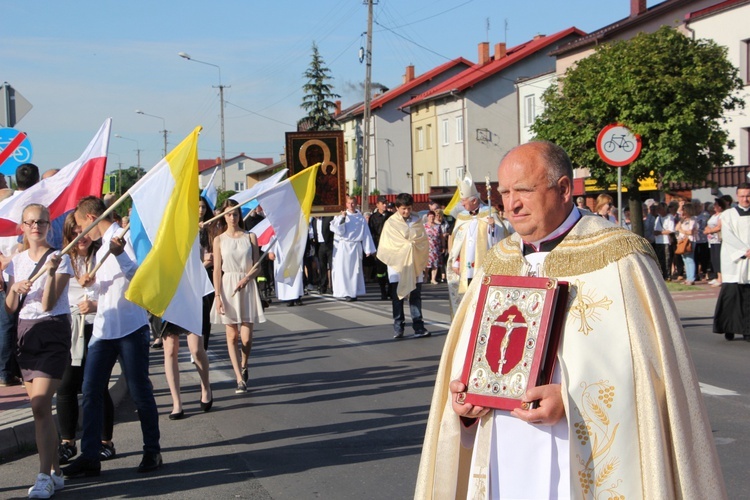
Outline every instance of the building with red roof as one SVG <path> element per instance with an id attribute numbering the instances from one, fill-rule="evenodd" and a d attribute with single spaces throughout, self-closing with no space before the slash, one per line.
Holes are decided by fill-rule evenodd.
<path id="1" fill-rule="evenodd" d="M 271 175 L 270 168 L 274 165 L 273 158 L 252 158 L 242 153 L 234 157 L 225 159 L 226 190 L 240 191 L 248 188 L 257 182 Z M 215 169 L 216 173 L 213 181 L 217 189 L 221 189 L 222 183 L 221 161 L 220 157 L 215 159 L 199 159 L 199 185 L 201 189 L 205 188 Z"/>
<path id="2" fill-rule="evenodd" d="M 369 184 L 371 191 L 376 189 L 383 194 L 392 194 L 403 192 L 410 181 L 411 167 L 410 117 L 399 109 L 402 105 L 416 95 L 453 77 L 471 66 L 472 62 L 460 57 L 444 63 L 416 77 L 414 65 L 407 66 L 403 79 L 402 84 L 381 94 L 374 96 L 371 102 Z M 346 167 L 347 189 L 350 194 L 355 186 L 361 186 L 363 143 L 362 139 L 363 129 L 364 103 L 359 103 L 339 113 L 336 117 L 344 131 L 346 158 Z"/>
<path id="3" fill-rule="evenodd" d="M 433 185 L 453 185 L 462 178 L 468 167 L 477 182 L 487 176 L 496 177 L 495 171 L 503 154 L 519 143 L 518 101 L 515 83 L 521 78 L 551 72 L 555 67 L 555 59 L 549 56 L 550 52 L 585 35 L 581 30 L 572 27 L 549 36 L 537 35 L 533 39 L 509 49 L 502 43 L 495 44 L 494 55 L 490 56 L 489 42 L 479 43 L 479 62 L 439 85 L 434 86 L 404 103 L 400 108 L 411 115 L 412 159 L 412 185 L 414 193 L 428 193 Z"/>

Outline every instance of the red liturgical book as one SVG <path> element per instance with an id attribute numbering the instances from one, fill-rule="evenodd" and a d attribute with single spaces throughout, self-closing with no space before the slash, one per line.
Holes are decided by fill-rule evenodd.
<path id="1" fill-rule="evenodd" d="M 461 395 L 460 400 L 476 405 L 509 411 L 522 406 L 521 399 L 527 388 L 550 383 L 554 368 L 561 332 L 565 317 L 568 288 L 567 283 L 548 278 L 491 275 L 483 277 L 470 340 L 461 380 L 468 387 L 465 396 Z"/>

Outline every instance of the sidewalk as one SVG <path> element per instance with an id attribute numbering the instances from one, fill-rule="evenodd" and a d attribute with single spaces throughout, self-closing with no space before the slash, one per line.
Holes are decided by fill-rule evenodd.
<path id="1" fill-rule="evenodd" d="M 35 446 L 35 434 L 33 418 L 30 402 L 23 385 L 8 387 L 0 387 L 0 459 L 9 457 L 19 452 Z M 116 407 L 127 393 L 127 386 L 118 361 L 113 369 L 109 390 Z"/>
<path id="2" fill-rule="evenodd" d="M 0 459 L 9 457 L 19 452 L 34 447 L 34 424 L 30 404 L 22 385 L 12 387 L 0 387 Z M 719 287 L 714 288 L 703 284 L 694 286 L 694 290 L 681 291 L 671 293 L 675 302 L 690 301 L 701 301 L 700 305 L 712 310 L 720 289 Z M 120 370 L 120 365 L 116 362 L 110 382 L 110 392 L 116 407 L 120 403 L 127 392 L 127 386 Z M 158 377 L 158 385 L 166 387 L 166 382 L 163 376 L 163 353 L 152 351 L 151 370 L 152 381 L 156 382 Z M 217 330 L 216 335 L 222 333 Z"/>

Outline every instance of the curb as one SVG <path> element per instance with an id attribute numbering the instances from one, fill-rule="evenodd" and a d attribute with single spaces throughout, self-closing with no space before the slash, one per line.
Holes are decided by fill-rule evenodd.
<path id="1" fill-rule="evenodd" d="M 17 454 L 35 448 L 35 427 L 30 402 L 20 407 L 3 412 L 3 420 L 8 421 L 0 429 L 0 460 L 8 459 Z M 127 385 L 118 360 L 113 369 L 109 386 L 109 391 L 116 408 L 127 393 Z M 53 404 L 53 415 L 57 412 Z M 79 419 L 80 424 L 81 412 Z"/>

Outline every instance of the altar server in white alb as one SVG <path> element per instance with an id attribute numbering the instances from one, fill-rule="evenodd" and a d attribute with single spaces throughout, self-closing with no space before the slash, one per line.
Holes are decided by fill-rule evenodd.
<path id="1" fill-rule="evenodd" d="M 334 217 L 330 224 L 330 228 L 334 235 L 334 247 L 332 261 L 332 289 L 334 297 L 352 301 L 356 300 L 358 296 L 366 293 L 363 269 L 362 265 L 363 253 L 369 256 L 377 251 L 366 220 L 356 207 L 357 203 L 355 197 L 346 197 L 346 210 L 341 212 L 339 216 Z"/>
<path id="2" fill-rule="evenodd" d="M 651 245 L 644 239 L 597 216 L 584 215 L 572 201 L 573 173 L 570 159 L 561 148 L 549 142 L 535 141 L 514 148 L 503 158 L 498 171 L 499 188 L 508 218 L 516 232 L 492 248 L 464 297 L 446 337 L 424 441 L 415 498 L 528 499 L 723 499 L 726 493 L 714 440 L 688 347 L 675 306 L 660 273 Z M 505 411 L 459 403 L 466 386 L 459 380 L 466 357 L 482 278 L 486 275 L 535 276 L 556 278 L 571 285 L 552 383 L 527 389 L 522 402 L 538 401 L 537 409 Z"/>
<path id="3" fill-rule="evenodd" d="M 722 241 L 720 254 L 722 283 L 719 297 L 716 305 L 713 329 L 715 333 L 723 333 L 727 339 L 731 340 L 735 334 L 744 336 L 746 340 L 750 340 L 750 183 L 745 182 L 738 185 L 736 194 L 738 203 L 735 207 L 725 210 L 721 213 L 721 233 Z"/>

